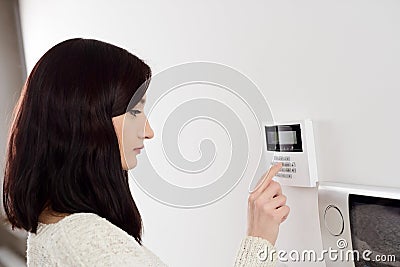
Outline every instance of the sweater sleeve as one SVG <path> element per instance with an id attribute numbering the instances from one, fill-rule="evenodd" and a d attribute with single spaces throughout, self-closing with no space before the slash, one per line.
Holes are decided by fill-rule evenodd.
<path id="1" fill-rule="evenodd" d="M 242 239 L 238 253 L 235 262 L 234 267 L 272 267 L 276 265 L 277 261 L 277 255 L 275 247 L 267 240 L 259 237 L 247 236 Z"/>

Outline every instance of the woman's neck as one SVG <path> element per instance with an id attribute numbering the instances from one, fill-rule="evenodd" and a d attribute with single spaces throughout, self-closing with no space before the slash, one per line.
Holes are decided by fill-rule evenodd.
<path id="1" fill-rule="evenodd" d="M 59 213 L 52 210 L 48 207 L 46 207 L 39 216 L 38 222 L 45 224 L 51 224 L 56 223 L 65 217 L 69 215 L 68 213 Z"/>

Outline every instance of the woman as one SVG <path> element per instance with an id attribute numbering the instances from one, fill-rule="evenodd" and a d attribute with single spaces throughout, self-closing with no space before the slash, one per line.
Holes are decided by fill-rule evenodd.
<path id="1" fill-rule="evenodd" d="M 153 132 L 143 111 L 146 90 L 151 76 L 151 70 L 143 61 L 123 49 L 101 41 L 84 39 L 71 39 L 58 44 L 45 53 L 35 66 L 29 76 L 16 106 L 8 143 L 3 194 L 5 211 L 12 226 L 29 231 L 27 243 L 27 265 L 33 266 L 166 266 L 163 262 L 142 244 L 142 220 L 129 188 L 127 170 L 136 167 L 136 155 L 146 140 L 153 138 Z M 266 247 L 273 250 L 280 223 L 287 217 L 289 210 L 279 184 L 270 180 L 281 166 L 274 166 L 265 180 L 249 197 L 248 224 L 247 236 L 243 239 L 235 262 L 235 266 L 273 266 L 277 256 L 262 261 L 257 256 L 260 249 Z M 122 142 L 123 129 L 129 132 L 129 140 Z"/>

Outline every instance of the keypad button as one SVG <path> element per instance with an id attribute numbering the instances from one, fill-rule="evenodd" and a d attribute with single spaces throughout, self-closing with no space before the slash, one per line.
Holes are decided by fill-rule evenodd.
<path id="1" fill-rule="evenodd" d="M 296 163 L 295 162 L 291 162 L 291 166 L 294 167 L 296 167 Z"/>
<path id="2" fill-rule="evenodd" d="M 292 168 L 291 171 L 291 172 L 296 173 L 296 168 Z"/>

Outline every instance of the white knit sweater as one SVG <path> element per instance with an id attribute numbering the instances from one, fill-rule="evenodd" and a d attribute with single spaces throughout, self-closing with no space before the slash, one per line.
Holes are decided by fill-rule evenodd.
<path id="1" fill-rule="evenodd" d="M 38 227 L 37 234 L 29 233 L 27 241 L 27 266 L 77 266 L 168 266 L 143 245 L 143 247 L 130 235 L 104 218 L 92 213 L 74 213 L 53 224 L 45 224 L 39 223 Z M 266 240 L 258 237 L 248 236 L 242 240 L 234 265 L 236 267 L 254 266 L 261 267 L 266 267 L 275 266 L 277 259 L 276 257 L 262 261 L 257 257 L 258 252 L 266 246 L 270 252 L 274 247 Z"/>

